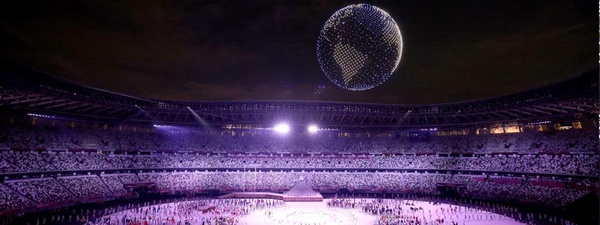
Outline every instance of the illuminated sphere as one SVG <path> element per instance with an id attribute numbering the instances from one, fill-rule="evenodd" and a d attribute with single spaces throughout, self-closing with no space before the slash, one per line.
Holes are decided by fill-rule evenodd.
<path id="1" fill-rule="evenodd" d="M 329 79 L 338 86 L 345 89 L 356 91 L 371 89 L 381 84 L 392 76 L 400 61 L 402 50 L 402 39 L 399 27 L 390 15 L 381 9 L 367 4 L 354 4 L 341 9 L 333 14 L 326 22 L 320 33 L 317 42 L 317 57 L 322 70 Z"/>

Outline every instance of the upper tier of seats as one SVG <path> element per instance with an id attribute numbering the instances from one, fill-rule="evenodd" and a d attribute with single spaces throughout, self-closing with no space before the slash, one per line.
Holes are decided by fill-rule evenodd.
<path id="1" fill-rule="evenodd" d="M 255 132 L 217 131 L 205 131 L 181 128 L 157 129 L 147 128 L 134 131 L 129 130 L 90 128 L 83 127 L 73 128 L 58 126 L 28 126 L 0 125 L 0 149 L 42 149 L 53 150 L 86 149 L 109 151 L 164 151 L 187 152 L 228 152 L 303 153 L 418 153 L 489 153 L 508 152 L 531 153 L 548 152 L 552 153 L 585 152 L 597 153 L 599 149 L 597 129 L 582 129 L 546 132 L 530 131 L 520 133 L 442 136 L 430 135 L 416 136 L 385 133 L 373 133 L 349 134 L 337 131 L 325 131 L 313 135 L 301 134 L 277 135 L 270 131 Z"/>

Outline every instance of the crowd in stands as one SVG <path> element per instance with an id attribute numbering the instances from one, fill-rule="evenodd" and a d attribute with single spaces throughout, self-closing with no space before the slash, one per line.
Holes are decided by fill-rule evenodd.
<path id="1" fill-rule="evenodd" d="M 83 200 L 99 198 L 103 198 L 105 196 L 112 196 L 113 194 L 99 177 L 94 175 L 90 175 L 84 176 L 63 177 L 56 179 L 65 187 L 67 187 L 68 191 L 78 198 Z"/>
<path id="2" fill-rule="evenodd" d="M 141 128 L 134 130 L 121 130 L 117 128 L 106 128 L 81 126 L 74 128 L 57 125 L 28 125 L 24 126 L 8 125 L 0 126 L 0 149 L 96 149 L 106 151 L 143 151 L 240 152 L 281 152 L 296 153 L 317 152 L 326 154 L 342 152 L 351 153 L 381 152 L 398 153 L 427 153 L 431 152 L 476 153 L 516 152 L 525 153 L 552 152 L 597 152 L 599 148 L 597 140 L 597 129 L 579 129 L 542 132 L 530 130 L 516 133 L 441 136 L 421 133 L 417 136 L 394 134 L 375 134 L 365 133 L 351 134 L 334 131 L 324 131 L 316 135 L 292 134 L 286 136 L 276 135 L 271 131 L 255 132 L 207 131 L 173 127 L 155 128 Z"/>
<path id="3" fill-rule="evenodd" d="M 565 190 L 561 192 L 550 201 L 550 204 L 557 205 L 565 205 L 580 198 L 585 195 L 589 193 L 589 191 L 576 189 L 565 189 Z"/>
<path id="4" fill-rule="evenodd" d="M 398 169 L 435 169 L 476 170 L 600 176 L 597 135 L 597 130 L 578 130 L 556 131 L 550 134 L 532 131 L 522 133 L 451 136 L 430 136 L 425 140 L 414 141 L 407 137 L 341 137 L 323 134 L 315 137 L 301 135 L 297 137 L 260 134 L 252 135 L 233 135 L 221 132 L 169 131 L 152 130 L 140 131 L 120 131 L 112 129 L 88 128 L 84 127 L 72 128 L 57 126 L 4 126 L 0 132 L 0 152 L 0 173 L 82 170 L 133 168 L 375 168 Z M 150 155 L 122 154 L 132 151 L 150 152 Z M 467 153 L 481 153 L 448 157 L 447 153 Z M 561 154 L 540 154 L 540 152 L 555 153 Z M 591 156 L 582 152 L 594 152 Z M 447 155 L 437 157 L 435 153 Z"/>
<path id="5" fill-rule="evenodd" d="M 547 202 L 555 196 L 556 196 L 564 190 L 564 188 L 532 185 L 531 183 L 527 183 L 522 187 L 514 193 L 512 197 L 521 201 L 528 202 Z M 583 196 L 583 193 L 577 196 Z"/>
<path id="6" fill-rule="evenodd" d="M 215 189 L 230 191 L 271 191 L 280 192 L 289 189 L 299 181 L 303 181 L 313 188 L 323 192 L 332 191 L 336 192 L 341 189 L 347 189 L 354 192 L 367 191 L 380 191 L 402 193 L 417 193 L 433 195 L 440 195 L 438 184 L 443 183 L 456 184 L 460 186 L 464 195 L 489 200 L 504 200 L 515 199 L 526 202 L 552 203 L 556 205 L 565 205 L 589 193 L 588 189 L 567 188 L 562 181 L 555 180 L 542 183 L 538 182 L 534 179 L 518 178 L 510 178 L 495 176 L 423 173 L 361 172 L 325 172 L 321 171 L 291 172 L 240 172 L 236 171 L 224 172 L 195 172 L 171 172 L 124 174 L 72 176 L 53 178 L 43 178 L 20 180 L 8 180 L 5 185 L 0 185 L 0 209 L 19 208 L 28 207 L 40 204 L 49 204 L 61 202 L 84 201 L 124 195 L 128 192 L 123 184 L 146 182 L 154 184 L 157 192 L 168 193 L 197 192 Z M 599 184 L 597 180 L 590 185 L 597 188 Z"/>
<path id="7" fill-rule="evenodd" d="M 503 181 L 499 182 L 492 178 L 488 182 L 484 183 L 482 187 L 478 193 L 484 194 L 483 198 L 488 198 L 492 199 L 496 198 L 505 199 L 509 199 L 516 190 L 521 187 L 522 183 L 522 179 L 504 179 Z"/>
<path id="8" fill-rule="evenodd" d="M 167 173 L 140 173 L 139 176 L 140 181 L 145 182 L 154 182 L 156 186 L 159 190 L 168 190 L 171 186 L 171 181 L 173 180 L 166 178 L 170 175 Z"/>
<path id="9" fill-rule="evenodd" d="M 302 179 L 313 188 L 321 190 L 389 190 L 439 194 L 437 184 L 442 183 L 461 184 L 462 194 L 487 199 L 516 199 L 526 202 L 540 202 L 557 205 L 566 205 L 591 191 L 575 187 L 567 187 L 564 183 L 583 182 L 584 186 L 598 187 L 598 180 L 589 178 L 599 176 L 599 153 L 581 154 L 598 150 L 597 133 L 586 130 L 557 131 L 553 133 L 530 132 L 496 135 L 432 136 L 422 140 L 412 140 L 408 137 L 340 137 L 335 135 L 287 137 L 272 135 L 234 135 L 217 132 L 165 131 L 123 131 L 95 128 L 71 128 L 56 126 L 6 126 L 0 129 L 0 174 L 55 172 L 64 175 L 35 178 L 7 179 L 0 186 L 0 210 L 18 209 L 61 202 L 71 202 L 125 195 L 130 193 L 125 184 L 144 182 L 155 184 L 157 190 L 163 192 L 181 192 L 213 189 L 228 190 L 280 191 L 288 189 Z M 536 181 L 534 177 L 507 177 L 442 173 L 434 170 L 475 171 L 496 171 L 541 174 L 581 175 L 589 177 L 574 181 L 568 180 Z M 123 174 L 96 174 L 109 169 L 147 169 Z M 357 172 L 358 169 L 399 169 L 395 172 Z M 93 171 L 87 175 L 67 176 L 72 171 Z M 428 173 L 403 172 L 403 170 L 429 169 Z M 190 171 L 169 172 L 169 170 L 185 168 Z M 217 169 L 221 172 L 209 172 L 204 169 Z M 293 169 L 286 172 L 277 168 Z M 323 169 L 336 169 L 339 171 L 327 171 Z M 447 153 L 465 153 L 460 155 Z"/>
<path id="10" fill-rule="evenodd" d="M 7 182 L 8 187 L 12 188 L 12 189 L 39 204 L 50 204 L 60 202 L 67 202 L 72 201 L 76 199 L 76 197 L 69 193 L 56 179 L 50 178 L 43 178 L 39 179 L 25 180 L 20 180 L 13 182 Z"/>
<path id="11" fill-rule="evenodd" d="M 0 151 L 0 173 L 84 170 L 121 169 L 142 169 L 185 168 L 219 168 L 242 169 L 266 168 L 317 169 L 335 168 L 340 169 L 422 169 L 520 172 L 546 174 L 561 174 L 595 176 L 599 176 L 600 159 L 599 155 L 500 155 L 466 156 L 408 155 L 323 155 L 325 154 L 300 156 L 269 154 L 260 155 L 254 154 L 249 155 L 223 154 L 158 153 L 149 155 L 130 155 L 100 154 L 96 152 L 48 152 L 26 151 Z"/>
<path id="12" fill-rule="evenodd" d="M 30 200 L 22 196 L 22 195 L 3 184 L 0 184 L 0 212 L 3 211 L 8 211 L 12 209 L 22 209 L 28 206 L 35 204 Z"/>
<path id="13" fill-rule="evenodd" d="M 124 176 L 111 175 L 108 175 L 104 176 L 100 176 L 100 177 L 104 183 L 105 183 L 109 190 L 111 192 L 118 196 L 126 195 L 128 193 L 126 189 L 124 187 L 123 183 L 136 183 L 138 182 L 134 180 L 132 181 L 122 182 L 122 179 L 118 178 Z M 135 174 L 129 174 L 131 175 L 129 176 L 133 175 Z"/>

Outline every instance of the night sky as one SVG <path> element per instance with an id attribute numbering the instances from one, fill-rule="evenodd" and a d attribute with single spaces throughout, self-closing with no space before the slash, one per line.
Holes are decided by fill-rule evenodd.
<path id="1" fill-rule="evenodd" d="M 557 82 L 598 67 L 598 1 L 588 0 L 535 1 L 531 0 L 497 1 L 493 0 L 379 1 L 257 1 L 249 0 L 187 1 L 165 0 L 117 1 L 20 1 L 4 1 L 0 7 L 0 53 L 38 69 L 81 84 L 135 96 L 180 100 L 310 100 L 414 104 L 423 104 L 465 101 L 505 95 Z M 316 43 L 321 26 L 335 12 L 348 4 L 368 3 L 387 11 L 399 25 L 404 43 L 402 58 L 393 76 L 382 85 L 367 91 L 354 92 L 342 89 L 332 84 L 321 71 L 316 56 Z"/>

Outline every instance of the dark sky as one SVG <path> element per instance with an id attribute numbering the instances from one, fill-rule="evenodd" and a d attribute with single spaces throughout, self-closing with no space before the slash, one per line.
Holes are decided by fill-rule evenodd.
<path id="1" fill-rule="evenodd" d="M 586 0 L 537 1 L 529 0 L 452 0 L 364 1 L 262 1 L 247 0 L 187 1 L 165 0 L 117 1 L 18 1 L 4 2 L 0 7 L 0 52 L 32 67 L 85 85 L 142 97 L 184 100 L 317 100 L 409 104 L 421 104 L 465 101 L 509 94 L 563 80 L 598 66 L 598 1 Z M 397 70 L 387 82 L 371 90 L 356 92 L 344 90 L 332 84 L 321 71 L 316 56 L 316 42 L 320 29 L 332 14 L 351 3 L 368 3 L 387 11 L 398 23 L 404 39 L 403 55 Z M 319 84 L 328 87 L 321 93 L 314 93 Z"/>

